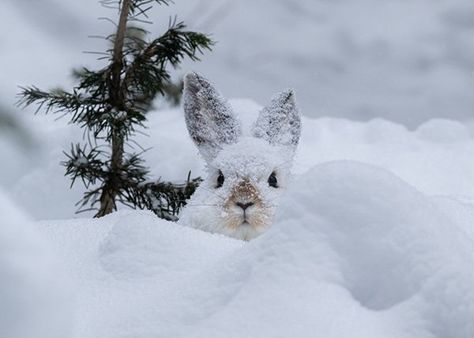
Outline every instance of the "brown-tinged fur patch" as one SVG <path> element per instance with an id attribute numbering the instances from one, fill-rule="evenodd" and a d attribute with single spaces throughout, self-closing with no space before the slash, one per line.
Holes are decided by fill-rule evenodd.
<path id="1" fill-rule="evenodd" d="M 231 193 L 224 206 L 228 211 L 229 213 L 226 219 L 226 223 L 228 227 L 235 230 L 240 226 L 242 226 L 242 215 L 232 212 L 232 208 L 238 203 L 253 203 L 253 210 L 249 215 L 248 213 L 247 222 L 254 228 L 264 227 L 268 220 L 268 211 L 263 202 L 259 190 L 246 178 L 241 181 L 232 188 Z"/>

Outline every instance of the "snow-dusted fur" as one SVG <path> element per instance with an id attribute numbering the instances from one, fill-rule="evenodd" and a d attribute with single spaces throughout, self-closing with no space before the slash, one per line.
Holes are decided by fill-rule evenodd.
<path id="1" fill-rule="evenodd" d="M 184 108 L 187 127 L 190 135 L 207 164 L 208 176 L 194 194 L 182 214 L 180 223 L 203 230 L 249 241 L 263 232 L 271 225 L 278 199 L 287 185 L 295 151 L 299 141 L 301 130 L 301 122 L 293 91 L 287 90 L 275 96 L 268 106 L 257 112 L 250 130 L 246 130 L 228 102 L 224 99 L 206 79 L 194 73 L 185 75 L 184 84 Z"/>

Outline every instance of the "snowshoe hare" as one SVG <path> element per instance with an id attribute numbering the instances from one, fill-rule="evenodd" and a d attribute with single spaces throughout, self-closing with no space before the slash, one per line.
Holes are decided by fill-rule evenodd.
<path id="1" fill-rule="evenodd" d="M 210 232 L 219 233 L 242 240 L 249 240 L 256 237 L 270 227 L 278 200 L 288 181 L 294 154 L 300 137 L 301 121 L 296 105 L 293 91 L 287 90 L 275 96 L 267 107 L 260 111 L 250 130 L 243 130 L 242 123 L 229 104 L 206 79 L 194 73 L 188 73 L 184 80 L 184 107 L 186 124 L 190 135 L 207 164 L 208 176 L 202 183 L 190 200 L 181 217 L 179 223 Z"/>

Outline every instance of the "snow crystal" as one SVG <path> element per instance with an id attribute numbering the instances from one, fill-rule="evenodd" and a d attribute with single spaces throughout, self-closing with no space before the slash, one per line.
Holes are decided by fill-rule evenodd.
<path id="1" fill-rule="evenodd" d="M 127 112 L 125 111 L 115 111 L 111 113 L 114 115 L 113 116 L 116 120 L 123 121 L 127 118 Z"/>
<path id="2" fill-rule="evenodd" d="M 76 166 L 83 166 L 88 164 L 88 159 L 86 157 L 82 156 L 74 160 L 75 167 Z"/>

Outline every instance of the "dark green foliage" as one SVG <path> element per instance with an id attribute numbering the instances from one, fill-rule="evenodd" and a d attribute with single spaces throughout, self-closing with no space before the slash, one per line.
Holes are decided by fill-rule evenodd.
<path id="1" fill-rule="evenodd" d="M 69 152 L 65 152 L 67 159 L 62 163 L 66 168 L 66 175 L 71 178 L 71 186 L 79 179 L 87 190 L 79 204 L 81 210 L 98 209 L 96 216 L 102 216 L 116 210 L 116 201 L 133 207 L 153 209 L 158 216 L 169 219 L 175 219 L 178 212 L 200 181 L 196 179 L 178 185 L 166 182 L 148 183 L 148 170 L 140 157 L 141 153 L 135 153 L 129 145 L 137 129 L 145 127 L 146 113 L 151 107 L 151 103 L 157 96 L 168 97 L 173 101 L 179 100 L 181 84 L 172 84 L 169 72 L 169 67 L 177 67 L 185 57 L 197 62 L 199 55 L 212 46 L 212 42 L 208 36 L 187 30 L 185 24 L 171 19 L 167 31 L 160 37 L 150 40 L 146 39 L 147 33 L 144 29 L 127 24 L 131 22 L 146 22 L 141 18 L 147 18 L 147 12 L 154 3 L 168 5 L 170 1 L 162 0 L 124 0 L 116 1 L 104 0 L 100 2 L 105 6 L 120 9 L 120 17 L 115 34 L 106 37 L 113 45 L 106 53 L 108 62 L 104 68 L 97 70 L 83 68 L 74 72 L 79 84 L 69 92 L 62 90 L 43 91 L 33 86 L 22 89 L 20 103 L 25 106 L 37 103 L 39 111 L 57 113 L 69 117 L 71 123 L 77 124 L 84 129 L 87 143 L 72 145 Z"/>
<path id="2" fill-rule="evenodd" d="M 182 207 L 186 206 L 186 200 L 190 198 L 203 179 L 198 178 L 192 179 L 191 181 L 188 176 L 188 180 L 182 184 L 174 184 L 167 182 L 156 182 L 148 183 L 143 186 L 145 199 L 137 203 L 140 207 L 152 210 L 161 218 L 173 221 L 175 221 L 179 218 L 177 216 Z"/>

